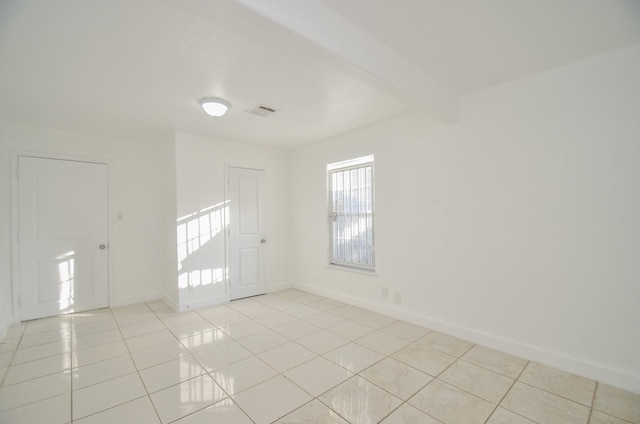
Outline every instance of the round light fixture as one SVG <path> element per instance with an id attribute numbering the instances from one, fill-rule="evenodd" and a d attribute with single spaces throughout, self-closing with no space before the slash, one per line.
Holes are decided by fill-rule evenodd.
<path id="1" fill-rule="evenodd" d="M 224 115 L 230 107 L 230 103 L 225 100 L 218 98 L 204 98 L 200 100 L 201 106 L 208 115 L 215 117 L 220 117 Z"/>

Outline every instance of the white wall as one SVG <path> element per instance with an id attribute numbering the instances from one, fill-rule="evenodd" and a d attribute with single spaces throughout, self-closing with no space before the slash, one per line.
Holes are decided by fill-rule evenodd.
<path id="1" fill-rule="evenodd" d="M 224 179 L 226 166 L 233 165 L 266 170 L 266 203 L 268 249 L 267 280 L 271 291 L 290 285 L 290 270 L 288 265 L 289 239 L 290 232 L 289 221 L 289 210 L 287 154 L 283 151 L 216 139 L 184 133 L 177 133 L 175 145 L 176 161 L 177 225 L 188 225 L 204 214 L 219 213 L 224 211 L 225 191 Z M 182 310 L 221 302 L 227 297 L 226 282 L 223 278 L 216 278 L 216 272 L 221 273 L 225 265 L 225 254 L 224 233 L 220 232 L 182 261 L 178 277 L 179 285 L 179 303 L 178 308 Z M 189 272 L 199 273 L 203 270 L 214 273 L 214 278 L 210 278 L 208 273 L 194 279 L 187 276 Z M 206 285 L 200 282 L 207 281 Z"/>
<path id="2" fill-rule="evenodd" d="M 640 392 L 640 307 L 640 188 L 640 44 L 475 94 L 464 98 L 460 122 L 447 127 L 431 124 L 419 115 L 405 117 L 295 150 L 292 155 L 293 237 L 294 279 L 296 286 L 389 313 L 474 341 L 625 388 Z M 327 268 L 326 163 L 372 153 L 376 155 L 376 240 L 378 276 L 369 276 Z M 382 286 L 401 294 L 402 303 L 397 305 L 381 297 Z"/>
<path id="3" fill-rule="evenodd" d="M 161 230 L 167 243 L 163 244 L 164 257 L 160 266 L 164 275 L 162 291 L 162 298 L 175 310 L 179 310 L 179 292 L 177 284 L 176 239 L 177 200 L 176 181 L 176 145 L 175 134 L 169 139 L 161 143 L 160 149 L 161 179 L 163 188 L 163 208 L 164 212 L 163 217 L 163 225 Z"/>
<path id="4" fill-rule="evenodd" d="M 0 117 L 0 340 L 4 339 L 7 329 L 13 321 L 14 312 L 13 307 L 10 268 L 11 270 L 10 217 L 10 202 L 8 201 L 11 192 L 10 181 L 10 177 L 11 161 L 9 153 L 5 147 L 8 136 L 8 128 Z"/>
<path id="5" fill-rule="evenodd" d="M 109 215 L 110 257 L 110 305 L 116 306 L 160 297 L 162 292 L 163 270 L 158 264 L 164 262 L 163 249 L 167 244 L 164 233 L 158 230 L 163 224 L 163 187 L 161 183 L 160 154 L 160 143 L 126 140 L 107 139 L 86 135 L 19 125 L 7 124 L 1 138 L 0 153 L 1 168 L 0 181 L 0 250 L 1 256 L 0 291 L 2 306 L 0 317 L 0 329 L 6 318 L 5 304 L 12 299 L 10 258 L 11 246 L 11 166 L 12 156 L 17 153 L 31 153 L 47 155 L 68 156 L 83 159 L 105 161 L 109 163 L 110 207 Z M 122 220 L 117 219 L 118 214 L 122 214 Z M 15 315 L 11 320 L 19 318 Z"/>
<path id="6" fill-rule="evenodd" d="M 176 219 L 224 201 L 223 175 L 226 164 L 265 169 L 267 174 L 267 219 L 269 246 L 267 273 L 270 290 L 290 286 L 288 256 L 290 227 L 287 152 L 179 133 L 154 142 L 109 139 L 61 131 L 4 123 L 0 122 L 0 170 L 0 241 L 0 337 L 10 324 L 19 318 L 12 302 L 15 297 L 11 279 L 11 178 L 12 158 L 17 153 L 32 153 L 109 162 L 110 168 L 110 304 L 116 306 L 163 297 L 175 308 L 182 309 L 224 300 L 224 284 L 189 291 L 179 289 L 176 261 Z M 196 265 L 212 268 L 224 263 L 224 240 L 221 236 L 212 246 L 215 250 L 199 257 Z"/>

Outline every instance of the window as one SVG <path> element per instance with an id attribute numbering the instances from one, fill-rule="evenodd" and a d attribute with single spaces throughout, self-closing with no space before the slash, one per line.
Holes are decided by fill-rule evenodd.
<path id="1" fill-rule="evenodd" d="M 327 165 L 329 192 L 330 259 L 330 264 L 338 265 L 370 271 L 374 271 L 375 260 L 374 237 L 374 156 L 372 155 Z"/>

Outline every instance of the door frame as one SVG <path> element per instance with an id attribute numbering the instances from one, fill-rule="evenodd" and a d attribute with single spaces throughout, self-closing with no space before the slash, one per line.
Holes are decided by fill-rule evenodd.
<path id="1" fill-rule="evenodd" d="M 110 306 L 113 293 L 113 287 L 111 278 L 113 274 L 111 252 L 114 246 L 112 242 L 114 226 L 110 207 L 113 203 L 113 188 L 111 171 L 112 167 L 112 160 L 108 159 L 85 156 L 77 156 L 26 150 L 12 150 L 11 155 L 11 244 L 11 270 L 12 307 L 11 314 L 13 323 L 18 323 L 22 321 L 20 299 L 21 292 L 20 279 L 20 248 L 18 240 L 19 228 L 19 185 L 18 174 L 20 157 L 30 157 L 44 159 L 61 160 L 100 164 L 107 165 L 107 227 L 109 247 L 107 252 L 108 270 L 107 282 L 108 288 L 108 305 Z"/>
<path id="2" fill-rule="evenodd" d="M 229 188 L 230 184 L 230 168 L 238 168 L 265 172 L 265 181 L 268 174 L 266 169 L 262 166 L 241 164 L 237 164 L 232 162 L 224 162 L 224 201 L 228 204 L 230 204 L 230 192 Z M 230 235 L 231 227 L 230 229 L 230 222 L 224 232 L 225 248 L 225 294 L 227 301 L 231 301 L 230 274 L 231 274 L 230 261 L 231 256 Z M 265 226 L 268 219 L 267 211 L 265 209 Z M 268 240 L 268 236 L 265 229 L 265 236 Z M 231 211 L 229 211 L 229 218 L 231 214 Z"/>

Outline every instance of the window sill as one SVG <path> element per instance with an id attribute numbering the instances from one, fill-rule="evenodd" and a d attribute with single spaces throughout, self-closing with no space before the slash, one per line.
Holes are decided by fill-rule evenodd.
<path id="1" fill-rule="evenodd" d="M 376 277 L 380 275 L 375 272 L 375 270 L 371 271 L 354 268 L 347 267 L 334 264 L 330 264 L 326 265 L 326 267 L 331 269 L 350 272 L 361 274 L 368 276 Z"/>

